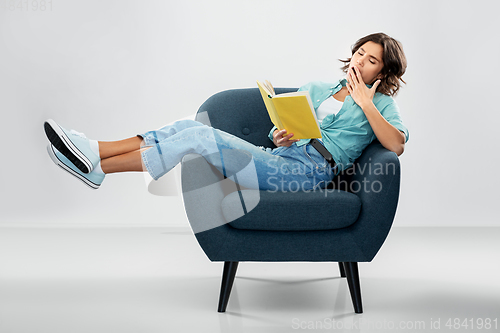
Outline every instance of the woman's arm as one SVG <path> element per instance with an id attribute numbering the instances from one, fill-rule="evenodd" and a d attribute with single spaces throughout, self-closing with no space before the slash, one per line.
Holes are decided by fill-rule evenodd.
<path id="1" fill-rule="evenodd" d="M 367 87 L 361 78 L 361 76 L 350 69 L 348 73 L 348 79 L 347 88 L 354 101 L 361 107 L 377 138 L 384 147 L 389 150 L 394 152 L 399 156 L 404 152 L 405 144 L 405 135 L 386 120 L 375 106 L 373 102 L 373 97 L 376 91 L 377 86 L 381 83 L 378 79 L 373 85 L 371 89 Z"/>
<path id="2" fill-rule="evenodd" d="M 406 138 L 404 133 L 400 131 L 392 125 L 382 116 L 373 103 L 373 101 L 369 101 L 369 102 L 365 104 L 360 106 L 365 114 L 377 138 L 384 147 L 389 150 L 395 152 L 399 157 L 404 151 Z"/>

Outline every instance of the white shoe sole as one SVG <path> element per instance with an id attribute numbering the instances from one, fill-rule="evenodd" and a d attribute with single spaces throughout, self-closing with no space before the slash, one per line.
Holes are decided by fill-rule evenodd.
<path id="1" fill-rule="evenodd" d="M 67 158 L 81 171 L 86 174 L 90 173 L 93 169 L 93 165 L 91 161 L 77 148 L 60 127 L 54 120 L 50 119 L 44 123 L 45 132 L 49 140 L 56 149 Z"/>
<path id="2" fill-rule="evenodd" d="M 86 178 L 75 171 L 65 164 L 58 158 L 53 150 L 55 148 L 50 144 L 48 145 L 47 146 L 47 150 L 50 157 L 54 163 L 84 183 L 89 187 L 93 189 L 99 189 L 100 184 L 96 184 Z"/>

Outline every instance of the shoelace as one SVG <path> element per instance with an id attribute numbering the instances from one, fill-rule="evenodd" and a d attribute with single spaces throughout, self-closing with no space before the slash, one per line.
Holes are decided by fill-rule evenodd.
<path id="1" fill-rule="evenodd" d="M 84 133 L 81 133 L 74 130 L 70 130 L 70 132 L 71 134 L 79 136 L 84 139 L 88 139 L 87 138 Z"/>

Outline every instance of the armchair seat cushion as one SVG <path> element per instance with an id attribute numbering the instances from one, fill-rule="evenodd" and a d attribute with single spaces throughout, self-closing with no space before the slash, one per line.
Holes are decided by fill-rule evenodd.
<path id="1" fill-rule="evenodd" d="M 357 220 L 361 207 L 361 201 L 357 195 L 342 190 L 324 190 L 305 192 L 273 192 L 253 190 L 244 190 L 231 193 L 224 198 L 221 205 L 224 217 L 232 227 L 239 229 L 274 231 L 299 231 L 328 230 L 344 228 L 349 226 Z"/>

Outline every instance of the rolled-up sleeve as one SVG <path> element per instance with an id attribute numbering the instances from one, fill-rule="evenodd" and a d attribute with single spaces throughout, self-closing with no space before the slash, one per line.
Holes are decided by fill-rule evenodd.
<path id="1" fill-rule="evenodd" d="M 269 133 L 268 136 L 271 141 L 273 141 L 273 135 L 274 131 L 278 128 L 275 126 L 273 126 L 273 127 Z"/>
<path id="2" fill-rule="evenodd" d="M 379 110 L 382 116 L 392 125 L 400 131 L 404 133 L 406 138 L 405 142 L 409 141 L 409 131 L 403 123 L 399 109 L 399 108 L 394 99 L 390 98 L 389 102 L 384 104 Z"/>

